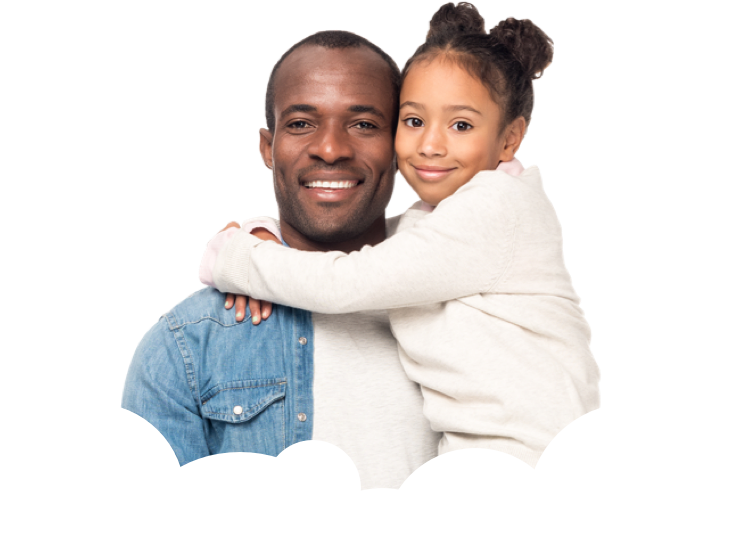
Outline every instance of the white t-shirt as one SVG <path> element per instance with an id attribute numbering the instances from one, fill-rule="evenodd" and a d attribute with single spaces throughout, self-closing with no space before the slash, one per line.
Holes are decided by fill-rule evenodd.
<path id="1" fill-rule="evenodd" d="M 423 412 L 423 398 L 417 383 L 409 380 L 399 361 L 396 341 L 390 331 L 388 314 L 385 310 L 331 315 L 313 313 L 314 339 L 314 379 L 313 383 L 314 405 L 313 439 L 332 443 L 347 453 L 357 466 L 363 488 L 398 488 L 416 468 L 436 456 L 441 434 L 433 431 Z"/>

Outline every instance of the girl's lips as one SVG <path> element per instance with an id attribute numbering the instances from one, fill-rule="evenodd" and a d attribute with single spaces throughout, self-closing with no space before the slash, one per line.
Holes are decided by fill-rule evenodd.
<path id="1" fill-rule="evenodd" d="M 421 165 L 419 166 L 412 166 L 415 170 L 420 179 L 427 181 L 437 181 L 442 179 L 457 168 L 444 168 L 433 166 L 427 166 Z"/>

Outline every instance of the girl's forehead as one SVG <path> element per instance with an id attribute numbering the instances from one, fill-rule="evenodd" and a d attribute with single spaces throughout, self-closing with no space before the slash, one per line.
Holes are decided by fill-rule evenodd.
<path id="1" fill-rule="evenodd" d="M 439 108 L 458 105 L 469 105 L 481 111 L 491 108 L 496 111 L 496 106 L 486 86 L 464 68 L 446 56 L 439 56 L 429 60 L 424 60 L 413 64 L 406 76 L 400 92 L 400 107 L 408 103 L 421 106 L 426 109 Z"/>
<path id="2" fill-rule="evenodd" d="M 452 52 L 436 52 L 433 54 L 428 54 L 426 57 L 416 60 L 413 65 L 429 67 L 430 66 L 444 66 L 462 68 L 459 64 L 460 54 L 450 51 Z"/>
<path id="3" fill-rule="evenodd" d="M 401 87 L 404 87 L 410 79 L 417 80 L 421 79 L 425 80 L 437 78 L 443 76 L 451 78 L 455 81 L 461 81 L 467 84 L 472 82 L 477 83 L 480 87 L 484 85 L 482 81 L 465 67 L 459 56 L 446 53 L 439 53 L 419 59 L 413 64 L 403 82 Z"/>

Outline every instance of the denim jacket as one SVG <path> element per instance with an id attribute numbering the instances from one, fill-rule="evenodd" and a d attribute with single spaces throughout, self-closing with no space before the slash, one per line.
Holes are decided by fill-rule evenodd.
<path id="1" fill-rule="evenodd" d="M 275 456 L 291 444 L 311 439 L 313 411 L 313 331 L 311 314 L 306 311 L 275 305 L 270 318 L 255 327 L 248 316 L 241 322 L 235 322 L 234 309 L 224 309 L 225 295 L 212 288 L 205 288 L 195 293 L 160 318 L 139 344 L 129 369 L 123 394 L 122 407 L 139 415 L 155 426 L 171 445 L 181 465 L 211 454 L 238 451 L 260 453 Z"/>

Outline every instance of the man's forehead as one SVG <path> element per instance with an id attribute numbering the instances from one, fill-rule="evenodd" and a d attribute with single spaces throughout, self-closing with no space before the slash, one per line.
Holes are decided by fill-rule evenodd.
<path id="1" fill-rule="evenodd" d="M 280 67 L 278 79 L 285 81 L 314 78 L 325 79 L 325 83 L 329 83 L 327 75 L 337 76 L 347 74 L 361 74 L 365 77 L 371 74 L 374 78 L 389 78 L 389 69 L 377 53 L 365 47 L 335 48 L 330 48 L 314 45 L 308 45 L 300 48 L 284 60 L 284 64 Z"/>
<path id="2" fill-rule="evenodd" d="M 294 104 L 348 108 L 352 105 L 371 105 L 379 109 L 391 108 L 391 98 L 392 90 L 388 67 L 378 54 L 365 47 L 352 48 L 330 49 L 317 46 L 306 46 L 297 50 L 285 59 L 278 71 L 275 81 L 275 100 L 277 113 Z"/>
<path id="3" fill-rule="evenodd" d="M 280 76 L 282 72 L 289 73 L 304 70 L 327 69 L 339 70 L 352 68 L 358 65 L 367 64 L 374 67 L 384 65 L 382 68 L 389 69 L 378 53 L 366 47 L 328 48 L 316 45 L 305 45 L 293 51 L 282 63 L 277 75 Z"/>

